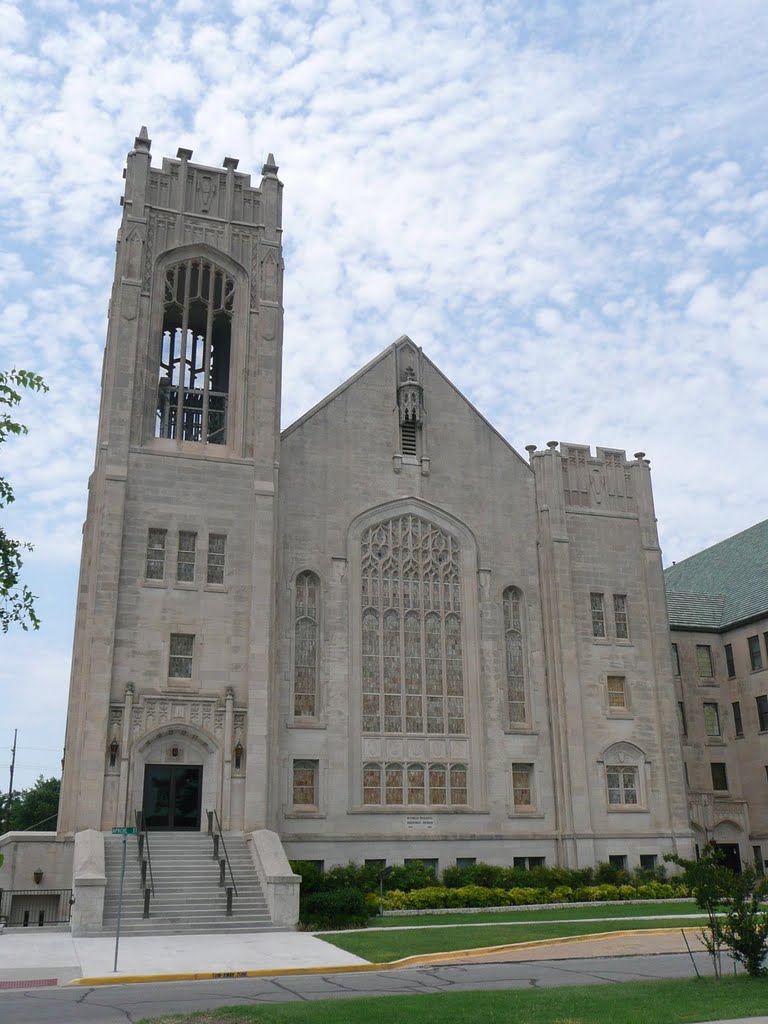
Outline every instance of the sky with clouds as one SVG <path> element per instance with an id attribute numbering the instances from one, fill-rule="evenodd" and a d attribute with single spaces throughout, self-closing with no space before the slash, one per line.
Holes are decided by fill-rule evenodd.
<path id="1" fill-rule="evenodd" d="M 399 335 L 408 333 L 517 449 L 554 439 L 646 451 L 651 461 L 665 562 L 676 561 L 767 516 L 768 474 L 757 456 L 766 433 L 768 290 L 768 6 L 764 0 L 447 0 L 223 1 L 183 0 L 0 0 L 0 137 L 5 155 L 0 183 L 0 284 L 3 312 L 1 368 L 22 367 L 43 373 L 51 392 L 23 401 L 29 436 L 2 446 L 0 470 L 15 486 L 18 501 L 2 515 L 8 532 L 35 544 L 25 566 L 43 621 L 40 633 L 0 635 L 0 788 L 4 788 L 14 727 L 19 727 L 18 784 L 58 772 L 63 735 L 81 531 L 94 448 L 101 362 L 125 156 L 141 124 L 148 125 L 155 162 L 184 146 L 206 165 L 234 155 L 256 179 L 268 151 L 274 151 L 285 186 L 285 282 L 284 425 L 292 421 Z"/>

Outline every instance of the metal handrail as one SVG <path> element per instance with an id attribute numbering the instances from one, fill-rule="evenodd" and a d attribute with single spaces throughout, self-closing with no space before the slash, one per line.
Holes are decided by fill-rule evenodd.
<path id="1" fill-rule="evenodd" d="M 235 895 L 238 895 L 237 888 L 228 855 L 217 811 L 215 809 L 211 811 L 206 811 L 208 819 L 208 835 L 211 836 L 214 842 L 214 857 L 218 860 L 218 846 L 220 842 L 224 855 L 224 859 L 219 861 L 221 874 L 220 877 L 220 884 L 224 885 L 224 863 L 229 870 L 231 885 Z M 216 826 L 216 832 L 214 832 L 213 825 L 214 819 Z"/>
<path id="2" fill-rule="evenodd" d="M 138 856 L 142 866 L 142 887 L 154 897 L 155 893 L 151 861 L 151 855 L 148 832 L 145 826 L 143 811 L 136 810 L 135 813 L 135 818 L 137 830 L 137 840 Z M 147 869 L 149 877 L 149 886 L 146 886 L 146 881 Z M 146 858 L 143 856 L 146 851 Z"/>

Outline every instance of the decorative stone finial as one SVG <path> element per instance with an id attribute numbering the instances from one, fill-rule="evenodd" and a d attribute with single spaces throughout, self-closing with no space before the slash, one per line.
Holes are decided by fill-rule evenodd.
<path id="1" fill-rule="evenodd" d="M 223 161 L 223 165 L 227 170 L 231 170 L 233 171 L 237 169 L 239 162 L 239 158 L 229 157 L 225 157 Z"/>
<path id="2" fill-rule="evenodd" d="M 149 153 L 151 148 L 151 141 L 148 136 L 147 127 L 143 125 L 140 130 L 139 135 L 135 137 L 134 144 L 134 152 L 142 152 Z"/>
<path id="3" fill-rule="evenodd" d="M 645 459 L 646 455 L 646 453 L 641 451 L 639 452 L 634 453 L 634 458 L 637 460 L 641 460 Z"/>
<path id="4" fill-rule="evenodd" d="M 278 165 L 276 165 L 274 155 L 269 152 L 267 159 L 262 168 L 262 175 L 269 176 L 276 176 L 279 169 Z"/>
<path id="5" fill-rule="evenodd" d="M 558 441 L 547 441 L 547 446 L 550 450 L 554 450 L 558 447 L 559 443 Z"/>
<path id="6" fill-rule="evenodd" d="M 530 454 L 532 455 L 537 449 L 537 445 L 535 444 L 530 444 L 525 446 L 525 450 Z"/>
<path id="7" fill-rule="evenodd" d="M 177 150 L 177 158 L 181 160 L 191 160 L 193 154 L 193 150 L 180 147 Z"/>

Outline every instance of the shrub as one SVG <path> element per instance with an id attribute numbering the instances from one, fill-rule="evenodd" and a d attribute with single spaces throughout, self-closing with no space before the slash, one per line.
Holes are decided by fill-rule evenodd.
<path id="1" fill-rule="evenodd" d="M 403 892 L 437 886 L 438 883 L 434 867 L 424 865 L 421 861 L 415 861 L 409 864 L 401 866 L 394 866 L 392 870 L 384 879 L 384 890 L 398 890 Z"/>
<path id="2" fill-rule="evenodd" d="M 349 888 L 311 894 L 302 899 L 300 910 L 300 922 L 306 928 L 315 929 L 334 928 L 365 927 L 371 912 L 366 896 L 358 890 Z"/>

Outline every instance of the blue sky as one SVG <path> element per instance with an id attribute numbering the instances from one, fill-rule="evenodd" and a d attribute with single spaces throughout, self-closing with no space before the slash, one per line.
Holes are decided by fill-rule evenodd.
<path id="1" fill-rule="evenodd" d="M 768 478 L 760 457 L 767 418 L 768 234 L 768 7 L 763 0 L 600 0 L 580 2 L 295 2 L 173 0 L 105 3 L 0 0 L 0 136 L 5 154 L 0 185 L 0 277 L 4 314 L 1 364 L 41 371 L 52 391 L 24 402 L 30 436 L 3 446 L 0 470 L 16 486 L 17 504 L 2 515 L 9 532 L 35 544 L 26 568 L 44 622 L 39 633 L 0 636 L 0 788 L 15 725 L 19 727 L 18 783 L 58 770 L 63 734 L 81 530 L 94 447 L 100 372 L 125 154 L 142 123 L 149 127 L 155 163 L 181 146 L 194 149 L 194 161 L 217 165 L 228 155 L 256 177 L 269 150 L 275 153 L 285 187 L 286 310 L 283 419 L 288 424 L 400 334 L 409 334 L 517 448 L 554 439 L 646 451 L 651 461 L 665 562 L 678 559 L 766 517 Z"/>

